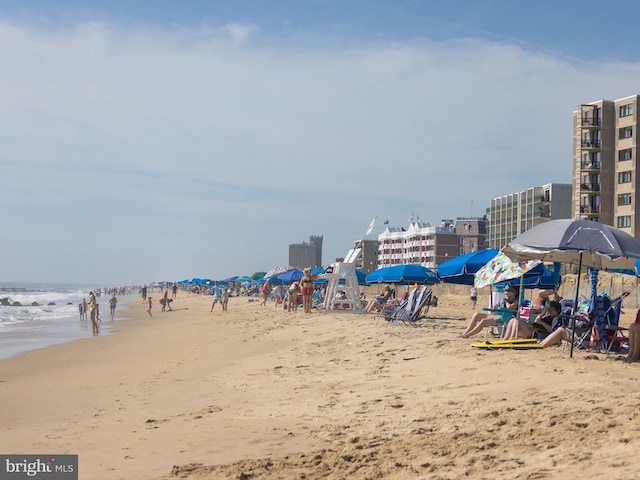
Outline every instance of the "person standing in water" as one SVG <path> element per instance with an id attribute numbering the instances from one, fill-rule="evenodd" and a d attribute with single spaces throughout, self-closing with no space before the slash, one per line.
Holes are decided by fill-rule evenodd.
<path id="1" fill-rule="evenodd" d="M 115 312 L 117 303 L 117 298 L 114 292 L 111 297 L 109 301 L 110 309 L 111 321 L 115 320 L 114 319 Z"/>

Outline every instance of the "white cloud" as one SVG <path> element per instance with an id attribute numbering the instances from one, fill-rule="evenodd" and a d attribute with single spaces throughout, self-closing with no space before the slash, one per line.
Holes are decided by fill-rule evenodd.
<path id="1" fill-rule="evenodd" d="M 150 258 L 125 259 L 127 248 L 117 246 L 123 235 L 91 236 L 92 250 L 119 250 L 122 260 L 105 265 L 105 278 L 126 279 L 143 275 L 189 276 L 207 273 L 193 271 L 206 259 L 205 269 L 221 269 L 220 276 L 244 274 L 286 262 L 287 245 L 320 233 L 325 235 L 325 262 L 345 253 L 373 215 L 404 225 L 412 210 L 429 222 L 461 215 L 481 215 L 490 198 L 546 182 L 570 182 L 572 112 L 579 103 L 635 94 L 638 64 L 574 65 L 563 59 L 517 46 L 470 39 L 442 42 L 423 40 L 335 49 L 260 46 L 257 26 L 235 24 L 197 31 L 125 30 L 109 24 L 85 23 L 68 30 L 40 31 L 0 23 L 0 59 L 4 73 L 0 78 L 0 164 L 12 173 L 0 179 L 0 201 L 30 207 L 7 212 L 8 221 L 48 214 L 66 229 L 77 218 L 117 211 L 115 223 L 124 233 L 128 245 L 143 245 Z M 47 222 L 47 236 L 61 248 L 63 258 L 86 250 L 86 235 L 75 237 Z M 181 265 L 157 261 L 168 244 L 198 247 L 181 255 Z M 31 275 L 45 276 L 60 265 L 45 257 Z M 19 275 L 22 270 L 18 260 L 5 268 L 6 275 Z M 14 248 L 30 247 L 33 240 L 15 240 Z M 72 271 L 70 279 L 95 272 Z"/>

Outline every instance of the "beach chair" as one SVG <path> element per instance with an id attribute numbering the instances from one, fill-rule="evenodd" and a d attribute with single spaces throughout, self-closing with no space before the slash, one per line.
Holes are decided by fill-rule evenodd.
<path id="1" fill-rule="evenodd" d="M 396 313 L 390 321 L 391 325 L 396 326 L 401 322 L 406 325 L 417 326 L 417 322 L 423 317 L 423 310 L 429 307 L 433 293 L 431 289 L 426 286 L 421 286 L 414 290 L 414 298 L 412 308 L 402 310 Z"/>
<path id="2" fill-rule="evenodd" d="M 574 343 L 573 344 L 574 348 L 583 349 L 588 348 L 587 340 L 589 340 L 594 325 L 593 321 L 584 310 L 584 302 L 579 302 L 580 307 L 574 315 L 573 310 L 574 300 L 565 299 L 560 302 L 562 307 L 561 313 L 552 328 L 552 332 L 556 330 L 560 327 L 564 327 L 568 332 L 575 325 Z M 565 350 L 571 348 L 570 335 L 567 339 L 563 346 Z"/>
<path id="3" fill-rule="evenodd" d="M 417 327 L 417 323 L 424 318 L 425 318 L 432 303 L 433 295 L 433 290 L 427 287 L 423 287 L 423 291 L 421 293 L 416 299 L 416 304 L 413 313 L 407 316 L 406 318 L 402 316 L 396 320 L 400 321 L 407 325 Z"/>
<path id="4" fill-rule="evenodd" d="M 380 318 L 384 318 L 391 325 L 397 316 L 409 315 L 407 314 L 414 309 L 415 302 L 417 293 L 419 289 L 413 289 L 397 306 L 384 306 L 376 316 L 376 325 Z"/>
<path id="5" fill-rule="evenodd" d="M 497 315 L 497 319 L 495 323 L 485 329 L 485 338 L 486 340 L 491 332 L 495 337 L 503 338 L 504 333 L 505 329 L 510 320 L 516 316 L 517 312 L 516 311 L 508 310 L 503 308 L 499 308 L 494 310 L 489 310 L 490 313 Z"/>
<path id="6" fill-rule="evenodd" d="M 406 296 L 401 299 L 398 303 L 392 303 L 382 306 L 379 312 L 375 315 L 376 325 L 380 319 L 383 318 L 389 322 L 395 314 L 401 310 L 404 310 L 412 307 L 414 299 L 411 298 L 411 294 L 405 294 Z M 395 292 L 391 294 L 395 296 Z M 411 304 L 409 303 L 411 300 Z"/>

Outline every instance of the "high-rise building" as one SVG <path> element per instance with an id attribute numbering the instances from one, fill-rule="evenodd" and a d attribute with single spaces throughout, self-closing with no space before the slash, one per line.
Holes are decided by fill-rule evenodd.
<path id="1" fill-rule="evenodd" d="M 572 199 L 572 217 L 596 221 L 619 228 L 634 236 L 640 235 L 640 222 L 636 221 L 636 211 L 640 211 L 640 202 L 636 194 L 639 179 L 637 175 L 638 135 L 638 94 L 616 100 L 601 100 L 586 104 L 580 104 L 574 114 L 573 168 Z"/>
<path id="2" fill-rule="evenodd" d="M 313 235 L 309 239 L 309 243 L 303 242 L 299 244 L 289 244 L 289 265 L 290 265 L 298 269 L 302 269 L 308 267 L 322 267 L 322 252 L 323 236 Z"/>
<path id="3" fill-rule="evenodd" d="M 491 200 L 491 205 L 487 212 L 489 218 L 488 233 L 488 248 L 501 248 L 518 236 L 538 224 L 554 219 L 571 218 L 571 200 L 572 188 L 570 184 L 551 183 L 495 198 Z"/>
<path id="4" fill-rule="evenodd" d="M 370 273 L 378 268 L 378 240 L 358 240 L 354 242 L 354 248 L 361 248 L 361 252 L 357 259 L 355 260 L 356 268 L 366 274 Z"/>

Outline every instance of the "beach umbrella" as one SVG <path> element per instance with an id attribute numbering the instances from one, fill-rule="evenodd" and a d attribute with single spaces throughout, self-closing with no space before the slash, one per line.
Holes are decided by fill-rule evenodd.
<path id="1" fill-rule="evenodd" d="M 475 273 L 492 259 L 499 253 L 499 249 L 488 249 L 464 254 L 447 261 L 441 264 L 437 267 L 437 272 L 438 276 L 443 283 L 447 283 L 469 285 L 473 285 L 475 280 Z"/>
<path id="2" fill-rule="evenodd" d="M 317 268 L 312 268 L 310 272 L 313 275 L 320 275 L 325 273 L 325 269 L 320 267 L 315 267 Z"/>
<path id="3" fill-rule="evenodd" d="M 233 276 L 220 281 L 225 282 L 228 284 L 230 282 L 237 282 L 239 277 L 237 276 Z"/>
<path id="4" fill-rule="evenodd" d="M 264 278 L 269 278 L 277 276 L 288 272 L 294 270 L 296 270 L 296 268 L 290 265 L 278 265 L 267 271 L 263 277 Z"/>
<path id="5" fill-rule="evenodd" d="M 402 264 L 389 267 L 384 267 L 373 272 L 366 276 L 365 280 L 367 284 L 378 283 L 405 284 L 411 284 L 415 283 L 422 284 L 433 284 L 440 283 L 437 274 L 428 268 L 420 265 L 410 264 Z"/>
<path id="6" fill-rule="evenodd" d="M 240 276 L 235 280 L 238 282 L 243 283 L 248 282 L 252 280 L 251 277 L 247 276 Z"/>
<path id="7" fill-rule="evenodd" d="M 493 286 L 506 288 L 512 286 L 520 287 L 526 289 L 556 290 L 562 281 L 561 276 L 550 269 L 544 268 L 544 271 L 537 275 L 528 273 L 523 276 L 522 279 L 518 278 L 496 283 Z"/>
<path id="8" fill-rule="evenodd" d="M 250 276 L 251 281 L 252 280 L 257 280 L 264 277 L 266 273 L 267 272 L 259 271 L 254 273 Z"/>
<path id="9" fill-rule="evenodd" d="M 304 275 L 303 271 L 297 270 L 293 270 L 277 276 L 271 279 L 273 283 L 274 280 L 288 284 L 292 283 L 292 282 L 300 280 Z"/>
<path id="10" fill-rule="evenodd" d="M 530 271 L 532 275 L 544 272 L 544 266 L 540 260 L 529 260 L 520 262 L 512 260 L 501 252 L 475 273 L 475 287 L 480 288 L 504 281 L 522 277 Z"/>
<path id="11" fill-rule="evenodd" d="M 576 286 L 574 309 L 577 307 L 580 283 L 580 271 L 583 266 L 600 270 L 617 269 L 633 270 L 640 255 L 640 242 L 627 233 L 613 227 L 593 221 L 570 219 L 551 220 L 537 225 L 511 241 L 504 249 L 504 253 L 514 260 L 525 260 L 535 258 L 545 261 L 578 264 L 578 280 Z M 575 336 L 575 316 L 572 316 L 572 335 L 570 353 L 572 358 Z"/>

